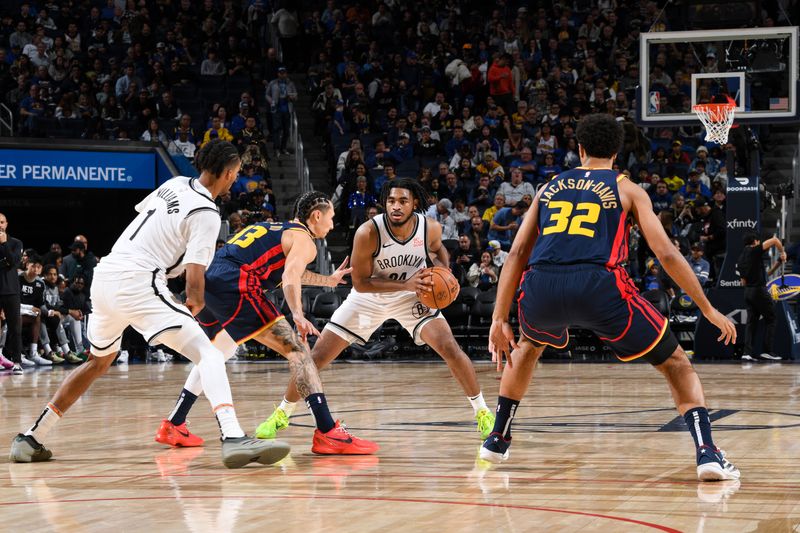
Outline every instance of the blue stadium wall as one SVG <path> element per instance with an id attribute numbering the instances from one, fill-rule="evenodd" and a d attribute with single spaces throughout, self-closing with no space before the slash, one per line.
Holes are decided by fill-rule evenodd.
<path id="1" fill-rule="evenodd" d="M 0 143 L 0 209 L 9 219 L 9 232 L 22 240 L 24 245 L 42 253 L 48 251 L 51 242 L 57 242 L 67 247 L 77 233 L 88 236 L 90 249 L 99 255 L 106 255 L 115 239 L 135 215 L 134 206 L 150 191 L 174 175 L 196 175 L 196 171 L 184 157 L 172 158 L 161 145 L 143 142 L 126 142 L 15 138 L 1 138 Z"/>

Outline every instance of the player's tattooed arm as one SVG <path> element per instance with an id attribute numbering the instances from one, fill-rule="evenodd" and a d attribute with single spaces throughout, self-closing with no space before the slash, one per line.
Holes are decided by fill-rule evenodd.
<path id="1" fill-rule="evenodd" d="M 321 380 L 318 371 L 306 345 L 302 343 L 286 321 L 280 320 L 273 325 L 271 332 L 277 341 L 283 345 L 285 357 L 288 359 L 290 370 L 299 393 L 304 398 L 311 394 L 323 392 Z"/>
<path id="2" fill-rule="evenodd" d="M 328 287 L 334 287 L 345 282 L 343 278 L 351 272 L 353 268 L 348 268 L 347 264 L 350 257 L 346 257 L 342 263 L 332 275 L 323 275 L 312 272 L 308 270 L 304 271 L 301 277 L 301 285 L 308 285 Z"/>

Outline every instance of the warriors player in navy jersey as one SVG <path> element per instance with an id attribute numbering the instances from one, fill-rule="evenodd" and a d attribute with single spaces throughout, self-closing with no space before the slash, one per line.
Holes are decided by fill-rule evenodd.
<path id="1" fill-rule="evenodd" d="M 602 113 L 583 118 L 577 130 L 582 166 L 562 173 L 540 189 L 516 237 L 501 274 L 488 345 L 499 368 L 505 359 L 494 429 L 481 448 L 481 458 L 495 462 L 507 459 L 511 438 L 511 421 L 532 377 L 535 365 L 546 346 L 565 347 L 569 340 L 567 328 L 573 326 L 591 330 L 616 352 L 618 358 L 627 362 L 641 357 L 665 376 L 678 411 L 684 418 L 696 443 L 697 478 L 704 481 L 738 479 L 740 474 L 713 442 L 702 385 L 686 355 L 669 328 L 669 321 L 640 296 L 622 265 L 627 259 L 629 226 L 628 215 L 632 215 L 665 270 L 696 303 L 706 318 L 721 330 L 720 341 L 736 343 L 736 332 L 733 323 L 711 306 L 688 263 L 673 246 L 654 213 L 649 198 L 642 189 L 611 169 L 623 138 L 623 130 L 613 117 Z M 517 344 L 507 318 L 518 285 L 521 292 L 518 299 L 521 336 Z"/>
<path id="2" fill-rule="evenodd" d="M 135 207 L 138 214 L 117 240 L 110 253 L 95 270 L 91 293 L 93 311 L 88 320 L 87 335 L 92 347 L 92 355 L 86 363 L 70 373 L 32 426 L 13 440 L 10 460 L 16 462 L 37 462 L 50 460 L 52 453 L 40 443 L 63 415 L 110 366 L 119 349 L 123 331 L 130 325 L 152 344 L 164 344 L 185 355 L 197 365 L 198 374 L 221 430 L 223 463 L 230 468 L 239 468 L 252 461 L 270 465 L 289 454 L 289 445 L 276 441 L 271 445 L 259 440 L 246 437 L 238 422 L 233 405 L 222 353 L 212 345 L 193 317 L 204 308 L 204 273 L 212 259 L 221 219 L 214 198 L 228 191 L 238 175 L 241 163 L 237 149 L 228 142 L 213 139 L 197 153 L 195 164 L 200 172 L 199 178 L 177 177 L 170 179 L 150 194 Z M 167 287 L 167 278 L 185 270 L 186 276 L 186 303 L 182 304 L 174 300 Z M 83 450 L 82 454 L 94 462 L 101 450 Z"/>
<path id="3" fill-rule="evenodd" d="M 206 307 L 197 317 L 209 337 L 227 359 L 234 355 L 237 346 L 251 339 L 258 341 L 281 354 L 288 360 L 294 381 L 316 420 L 312 451 L 318 454 L 344 454 L 357 455 L 374 453 L 379 448 L 374 443 L 354 436 L 330 414 L 317 369 L 309 353 L 306 336 L 320 334 L 304 315 L 301 299 L 301 284 L 334 287 L 352 270 L 346 267 L 347 259 L 331 277 L 306 271 L 306 266 L 316 258 L 317 251 L 314 239 L 323 239 L 333 227 L 334 208 L 324 193 L 312 191 L 301 196 L 295 205 L 295 220 L 284 223 L 260 223 L 248 226 L 230 238 L 225 246 L 218 250 L 206 274 Z M 171 414 L 162 423 L 156 434 L 156 441 L 174 446 L 200 446 L 204 440 L 189 432 L 185 424 L 189 410 L 203 389 L 198 369 L 193 368 Z M 265 293 L 282 286 L 296 329 L 296 334 L 275 305 L 266 298 Z"/>
<path id="4" fill-rule="evenodd" d="M 352 255 L 352 273 L 353 289 L 325 326 L 312 351 L 312 357 L 319 369 L 331 362 L 352 343 L 366 343 L 375 330 L 390 318 L 397 320 L 408 332 L 416 344 L 427 344 L 443 358 L 470 401 L 479 431 L 484 438 L 490 433 L 494 418 L 484 401 L 473 366 L 454 338 L 447 322 L 439 310 L 428 308 L 420 303 L 416 293 L 430 290 L 431 278 L 423 273 L 433 263 L 448 268 L 449 258 L 441 239 L 442 229 L 439 223 L 424 216 L 426 192 L 417 181 L 403 178 L 388 183 L 382 188 L 381 203 L 386 212 L 362 224 L 356 232 Z M 300 397 L 295 380 L 289 384 L 283 402 L 255 432 L 258 438 L 275 438 L 277 431 L 287 427 L 296 402 Z"/>

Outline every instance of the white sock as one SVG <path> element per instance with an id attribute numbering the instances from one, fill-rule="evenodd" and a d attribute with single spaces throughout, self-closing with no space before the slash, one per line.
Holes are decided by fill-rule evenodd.
<path id="1" fill-rule="evenodd" d="M 488 408 L 481 391 L 479 394 L 474 397 L 468 397 L 469 400 L 474 410 L 476 415 L 480 409 Z"/>
<path id="2" fill-rule="evenodd" d="M 61 353 L 65 355 L 70 352 L 69 345 L 65 343 L 61 347 Z"/>
<path id="3" fill-rule="evenodd" d="M 40 444 L 50 431 L 61 418 L 61 413 L 52 403 L 48 403 L 40 416 L 29 430 L 25 431 L 25 435 L 33 436 Z"/>
<path id="4" fill-rule="evenodd" d="M 279 406 L 278 407 L 286 413 L 287 417 L 291 417 L 293 413 L 296 406 L 296 402 L 290 402 L 284 397 Z"/>
<path id="5" fill-rule="evenodd" d="M 229 404 L 223 404 L 214 409 L 214 413 L 217 419 L 223 439 L 228 438 L 235 438 L 242 437 L 245 435 L 237 419 L 234 407 Z"/>
<path id="6" fill-rule="evenodd" d="M 45 352 L 45 355 L 49 355 L 52 353 L 52 349 L 49 343 L 43 345 L 43 348 Z"/>
<path id="7" fill-rule="evenodd" d="M 36 343 L 31 343 L 30 348 L 30 357 L 32 358 L 37 356 L 38 354 L 38 344 Z"/>

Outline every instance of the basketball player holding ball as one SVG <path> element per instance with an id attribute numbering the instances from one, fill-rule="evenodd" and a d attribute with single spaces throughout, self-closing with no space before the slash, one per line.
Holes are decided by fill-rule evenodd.
<path id="1" fill-rule="evenodd" d="M 381 203 L 385 212 L 362 224 L 356 232 L 351 258 L 353 290 L 333 315 L 314 346 L 311 355 L 318 368 L 323 368 L 334 360 L 352 343 L 365 344 L 375 330 L 390 318 L 397 320 L 408 332 L 417 345 L 429 345 L 446 363 L 471 403 L 481 437 L 487 438 L 494 423 L 494 416 L 485 404 L 472 363 L 456 342 L 447 322 L 438 309 L 433 309 L 421 303 L 418 294 L 430 292 L 433 285 L 430 278 L 431 254 L 437 266 L 449 265 L 448 253 L 441 240 L 442 229 L 439 223 L 424 216 L 426 192 L 416 180 L 402 178 L 385 185 L 381 193 Z M 273 440 L 278 431 L 288 427 L 290 417 L 300 396 L 293 380 L 288 386 L 284 399 L 268 419 L 257 428 L 255 437 Z"/>

